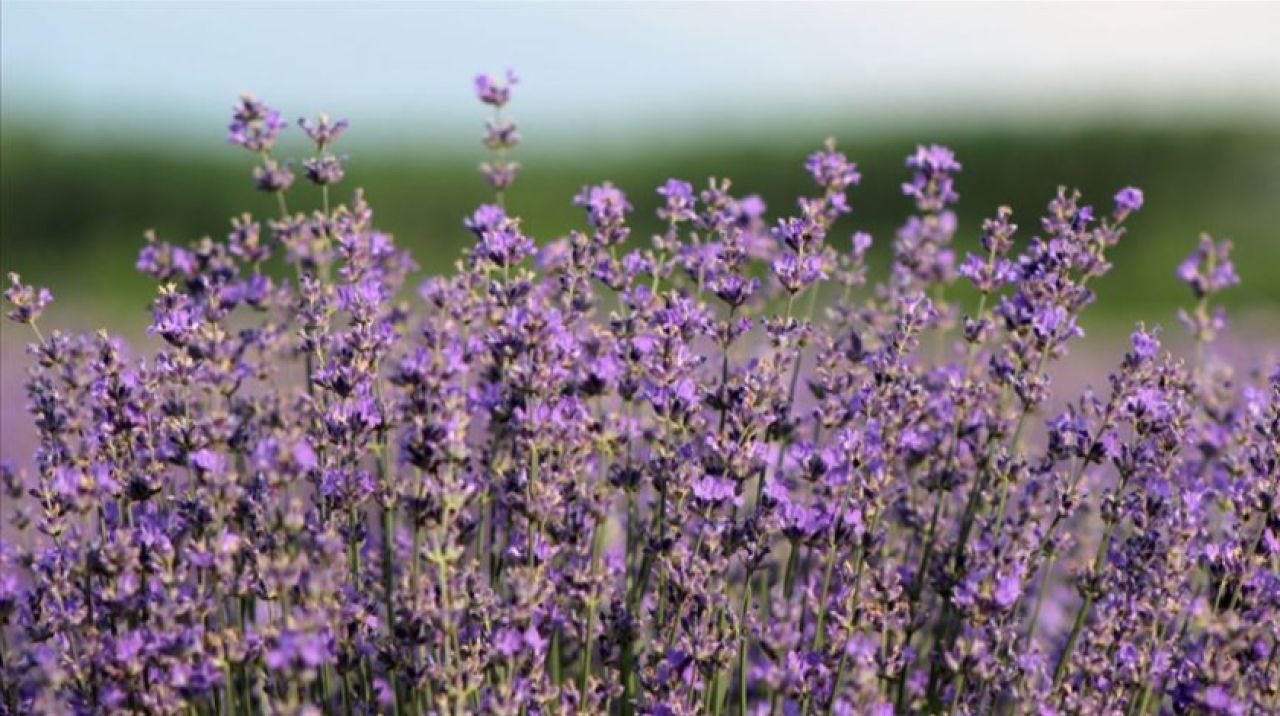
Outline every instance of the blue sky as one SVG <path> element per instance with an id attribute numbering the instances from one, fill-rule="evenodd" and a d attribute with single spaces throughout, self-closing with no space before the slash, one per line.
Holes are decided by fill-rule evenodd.
<path id="1" fill-rule="evenodd" d="M 237 92 L 251 90 L 295 115 L 326 111 L 378 129 L 377 135 L 411 132 L 427 139 L 473 132 L 479 113 L 468 94 L 473 73 L 515 67 L 525 79 L 511 111 L 549 141 L 619 141 L 699 136 L 708 130 L 744 132 L 780 122 L 820 124 L 824 117 L 851 119 L 866 127 L 947 122 L 1063 123 L 1098 114 L 1164 122 L 1231 115 L 1280 117 L 1280 4 L 785 4 L 687 4 L 203 3 L 39 3 L 5 1 L 0 12 L 0 105 L 6 119 L 42 119 L 64 129 L 164 135 L 218 131 Z"/>

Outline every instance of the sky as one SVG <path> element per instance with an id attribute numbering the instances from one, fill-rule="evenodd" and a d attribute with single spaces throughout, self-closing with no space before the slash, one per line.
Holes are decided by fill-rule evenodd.
<path id="1" fill-rule="evenodd" d="M 524 78 L 511 112 L 550 141 L 621 141 L 738 132 L 778 122 L 804 123 L 835 115 L 855 118 L 870 127 L 952 121 L 1055 124 L 1097 115 L 1170 122 L 1224 115 L 1280 119 L 1280 3 L 1213 4 L 756 4 L 214 3 L 33 2 L 6 0 L 0 5 L 0 110 L 5 121 L 40 122 L 58 131 L 167 136 L 219 130 L 237 93 L 249 90 L 295 115 L 326 111 L 393 134 L 450 135 L 465 126 L 473 133 L 478 110 L 469 94 L 473 74 L 514 68 Z"/>

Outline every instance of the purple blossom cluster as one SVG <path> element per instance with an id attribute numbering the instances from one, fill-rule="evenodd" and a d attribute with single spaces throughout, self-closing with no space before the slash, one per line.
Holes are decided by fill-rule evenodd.
<path id="1" fill-rule="evenodd" d="M 10 276 L 8 318 L 34 328 L 27 398 L 40 443 L 28 470 L 2 469 L 4 540 L 0 547 L 0 713 L 311 714 L 506 714 L 1275 713 L 1280 707 L 1280 367 L 1234 374 L 1212 346 L 1226 322 L 1212 300 L 1237 280 L 1226 245 L 1206 238 L 1178 271 L 1197 303 L 1183 316 L 1198 350 L 1184 359 L 1162 348 L 1159 331 L 1139 326 L 1103 391 L 1055 396 L 1050 371 L 1082 332 L 1079 319 L 1143 195 L 1125 187 L 1107 214 L 1060 188 L 1026 240 L 1004 206 L 982 224 L 977 253 L 955 260 L 958 160 L 946 147 L 921 147 L 907 159 L 903 193 L 917 211 L 898 230 L 884 281 L 868 280 L 869 234 L 843 228 L 860 172 L 831 140 L 805 163 L 815 190 L 773 222 L 759 197 L 734 195 L 730 182 L 670 180 L 657 189 L 662 232 L 646 244 L 631 237 L 632 204 L 616 185 L 586 186 L 572 201 L 585 212 L 580 230 L 537 242 L 502 204 L 514 176 L 515 125 L 502 115 L 516 77 L 476 79 L 477 98 L 494 109 L 485 140 L 496 156 L 481 169 L 497 197 L 460 222 L 476 239 L 448 272 L 423 281 L 413 302 L 402 301 L 413 260 L 382 230 L 361 191 L 333 206 L 328 192 L 345 179 L 333 146 L 347 122 L 300 121 L 317 152 L 301 163 L 314 192 L 292 191 L 293 173 L 271 153 L 285 122 L 276 111 L 247 95 L 235 109 L 229 140 L 257 155 L 254 184 L 278 198 L 278 216 L 233 218 L 227 238 L 175 245 L 150 234 L 136 265 L 159 283 L 149 328 L 160 347 L 142 354 L 105 333 L 77 336 L 36 328 L 51 295 Z M 942 298 L 961 279 L 976 288 L 974 304 Z"/>

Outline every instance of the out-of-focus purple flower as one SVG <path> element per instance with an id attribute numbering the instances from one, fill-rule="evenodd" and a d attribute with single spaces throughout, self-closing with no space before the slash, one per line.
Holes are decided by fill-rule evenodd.
<path id="1" fill-rule="evenodd" d="M 293 174 L 286 163 L 272 163 L 267 165 L 255 167 L 253 171 L 253 180 L 256 187 L 261 191 L 268 193 L 277 193 L 285 191 L 292 185 L 295 178 Z"/>
<path id="2" fill-rule="evenodd" d="M 494 204 L 484 204 L 477 208 L 470 217 L 464 220 L 464 226 L 479 237 L 485 233 L 499 228 L 510 221 L 507 216 L 504 209 Z"/>
<path id="3" fill-rule="evenodd" d="M 332 123 L 328 115 L 322 114 L 314 121 L 307 118 L 302 118 L 297 121 L 302 130 L 315 142 L 318 150 L 322 151 L 332 145 L 349 126 L 348 120 L 342 119 Z"/>
<path id="4" fill-rule="evenodd" d="M 1218 293 L 1240 281 L 1230 257 L 1232 246 L 1230 241 L 1215 242 L 1208 234 L 1202 234 L 1197 249 L 1180 264 L 1177 271 L 1178 278 L 1188 284 L 1198 302 L 1192 311 L 1179 310 L 1179 319 L 1199 343 L 1211 343 L 1227 324 L 1225 314 L 1221 307 L 1210 307 L 1209 300 Z"/>
<path id="5" fill-rule="evenodd" d="M 954 174 L 961 170 L 961 165 L 955 158 L 953 151 L 943 146 L 942 145 L 918 146 L 916 152 L 907 158 L 906 166 L 913 170 L 912 180 L 902 185 L 903 194 L 914 198 L 920 211 L 925 212 L 938 212 L 958 200 L 959 196 L 954 189 Z"/>
<path id="6" fill-rule="evenodd" d="M 733 481 L 724 478 L 707 475 L 694 482 L 692 489 L 694 497 L 707 504 L 740 503 L 740 498 L 736 493 L 736 487 Z"/>
<path id="7" fill-rule="evenodd" d="M 1141 209 L 1144 201 L 1144 196 L 1142 190 L 1136 187 L 1129 186 L 1122 189 L 1115 195 L 1114 199 L 1115 203 L 1114 218 L 1118 221 L 1123 221 L 1128 215 Z"/>
<path id="8" fill-rule="evenodd" d="M 735 273 L 724 273 L 713 276 L 707 284 L 714 294 L 730 306 L 742 306 L 759 290 L 760 284 L 758 279 L 749 279 Z"/>
<path id="9" fill-rule="evenodd" d="M 624 193 L 612 184 L 608 182 L 601 185 L 584 187 L 574 199 L 574 205 L 586 208 L 589 225 L 595 228 L 607 227 L 619 224 L 624 221 L 626 216 L 632 209 Z"/>
<path id="10" fill-rule="evenodd" d="M 488 75 L 480 75 L 475 78 L 475 90 L 479 99 L 494 108 L 493 114 L 486 122 L 483 142 L 486 147 L 495 152 L 495 159 L 480 163 L 479 170 L 486 181 L 497 194 L 498 202 L 502 203 L 504 193 L 513 184 L 520 167 L 519 163 L 507 159 L 507 152 L 519 144 L 520 138 L 518 127 L 512 119 L 501 115 L 501 109 L 509 101 L 511 89 L 518 81 L 514 73 L 508 69 L 505 82 Z"/>
<path id="11" fill-rule="evenodd" d="M 774 236 L 794 252 L 812 253 L 826 237 L 826 228 L 811 216 L 804 216 L 780 220 L 773 231 Z"/>
<path id="12" fill-rule="evenodd" d="M 493 189 L 500 191 L 505 190 L 512 185 L 521 166 L 518 162 L 506 161 L 481 162 L 480 169 L 481 173 Z"/>
<path id="13" fill-rule="evenodd" d="M 241 146 L 255 153 L 269 152 L 280 134 L 287 126 L 279 112 L 247 93 L 242 95 L 239 102 L 234 108 L 231 122 L 228 128 L 228 142 Z"/>
<path id="14" fill-rule="evenodd" d="M 664 185 L 658 188 L 657 193 L 665 198 L 665 205 L 658 210 L 658 214 L 661 219 L 674 223 L 689 221 L 694 219 L 695 197 L 692 185 L 688 182 L 676 179 L 669 179 Z"/>
<path id="15" fill-rule="evenodd" d="M 533 240 L 522 234 L 515 222 L 506 222 L 500 226 L 483 232 L 478 245 L 484 258 L 499 266 L 509 266 L 518 263 L 533 252 L 534 246 Z"/>
<path id="16" fill-rule="evenodd" d="M 42 287 L 38 288 L 22 283 L 20 277 L 17 273 L 9 272 L 8 277 L 10 286 L 3 293 L 4 299 L 10 304 L 11 309 L 5 313 L 8 319 L 21 324 L 33 324 L 38 320 L 43 311 L 53 301 L 53 294 L 47 289 Z"/>
<path id="17" fill-rule="evenodd" d="M 1226 240 L 1216 242 L 1206 234 L 1200 237 L 1198 247 L 1178 266 L 1177 276 L 1190 287 L 1197 298 L 1209 296 L 1238 283 L 1240 279 L 1230 258 L 1232 243 Z"/>
<path id="18" fill-rule="evenodd" d="M 318 186 L 327 186 L 340 182 L 344 176 L 343 163 L 339 157 L 328 155 L 307 159 L 302 162 L 307 179 Z"/>
<path id="19" fill-rule="evenodd" d="M 998 607 L 1004 610 L 1010 609 L 1022 595 L 1023 574 L 1019 571 L 1015 571 L 1000 576 L 997 578 L 993 596 L 994 601 Z"/>
<path id="20" fill-rule="evenodd" d="M 503 107 L 510 99 L 511 90 L 519 81 L 515 73 L 511 70 L 507 70 L 503 79 L 499 79 L 491 75 L 483 74 L 475 76 L 474 87 L 477 98 L 482 102 L 498 108 Z"/>
<path id="21" fill-rule="evenodd" d="M 501 654 L 507 658 L 511 658 L 519 653 L 524 643 L 520 632 L 514 629 L 508 628 L 501 628 L 493 640 L 494 648 Z"/>
<path id="22" fill-rule="evenodd" d="M 1131 337 L 1131 342 L 1134 355 L 1141 360 L 1149 360 L 1154 357 L 1161 347 L 1157 336 L 1159 331 L 1153 331 L 1149 332 L 1141 328 L 1133 333 Z"/>
<path id="23" fill-rule="evenodd" d="M 843 153 L 836 151 L 834 141 L 828 140 L 827 144 L 823 151 L 815 152 L 808 157 L 805 167 L 817 184 L 831 191 L 841 191 L 851 186 L 857 185 L 862 179 L 855 163 L 849 161 Z"/>
<path id="24" fill-rule="evenodd" d="M 826 277 L 823 267 L 823 258 L 819 255 L 809 255 L 800 257 L 792 253 L 785 253 L 773 262 L 772 269 L 779 282 L 788 293 L 794 294 L 801 291 Z"/>
<path id="25" fill-rule="evenodd" d="M 505 118 L 498 120 L 490 120 L 486 122 L 486 130 L 482 141 L 486 147 L 492 150 L 507 150 L 518 146 L 521 139 L 517 125 L 510 119 Z"/>
<path id="26" fill-rule="evenodd" d="M 192 466 L 200 471 L 208 473 L 213 472 L 220 472 L 223 468 L 223 458 L 213 451 L 206 448 L 197 451 L 191 455 L 190 461 Z"/>

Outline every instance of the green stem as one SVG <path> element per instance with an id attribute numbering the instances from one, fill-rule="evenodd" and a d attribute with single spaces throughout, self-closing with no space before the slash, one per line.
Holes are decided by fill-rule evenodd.
<path id="1" fill-rule="evenodd" d="M 916 579 L 910 590 L 909 608 L 910 612 L 914 612 L 924 591 L 929 563 L 934 547 L 941 509 L 945 501 L 945 493 L 938 493 L 927 532 L 919 566 L 918 566 Z M 905 683 L 907 676 L 907 670 L 905 666 L 899 678 L 896 702 L 896 709 L 900 711 L 905 692 Z M 903 646 L 904 650 L 908 648 L 916 632 L 909 628 L 906 635 Z"/>
<path id="2" fill-rule="evenodd" d="M 558 687 L 562 685 L 560 635 L 560 630 L 557 626 L 553 632 L 548 657 L 550 665 L 550 670 L 553 683 Z"/>
<path id="3" fill-rule="evenodd" d="M 846 603 L 846 612 L 855 630 L 860 620 L 860 613 L 855 616 L 855 611 L 858 607 L 861 582 L 861 575 L 865 562 L 865 543 L 859 545 L 855 564 L 853 580 L 853 589 Z M 841 687 L 847 666 L 848 656 L 848 649 L 841 649 L 841 654 L 827 707 L 827 714 L 830 716 Z M 874 534 L 878 526 L 879 520 L 878 512 L 871 521 L 868 534 Z"/>
<path id="4" fill-rule="evenodd" d="M 927 529 L 924 546 L 918 568 L 915 582 L 912 587 L 910 603 L 912 609 L 914 609 L 923 592 L 929 565 L 934 546 L 941 509 L 945 501 L 944 495 L 940 493 L 935 501 L 929 525 Z"/>
<path id="5" fill-rule="evenodd" d="M 827 613 L 826 607 L 837 550 L 835 545 L 839 522 L 852 494 L 856 481 L 850 478 L 844 490 L 833 522 L 830 528 L 830 535 L 828 541 L 828 552 L 825 565 L 820 599 L 818 602 L 813 649 L 820 650 L 825 643 L 825 624 Z M 937 515 L 935 511 L 935 523 Z"/>
<path id="6" fill-rule="evenodd" d="M 963 669 L 959 669 L 955 677 L 955 685 L 953 689 L 953 697 L 947 713 L 954 714 L 957 708 L 962 701 L 965 690 L 966 684 L 965 674 Z"/>
<path id="7" fill-rule="evenodd" d="M 1054 670 L 1054 688 L 1058 687 L 1065 676 L 1071 655 L 1077 642 L 1094 600 L 1094 593 L 1091 588 L 1085 596 L 1077 613 L 1067 642 Z M 1095 578 L 1105 562 L 1110 543 L 1116 522 L 1109 522 L 1099 545 L 1094 562 L 1093 570 Z M 1120 490 L 1122 492 L 1127 481 L 1127 476 L 1121 481 Z"/>
<path id="8" fill-rule="evenodd" d="M 742 633 L 739 644 L 738 663 L 739 705 L 739 714 L 745 716 L 748 712 L 748 682 L 747 663 L 748 639 L 749 631 L 747 627 L 747 614 L 750 608 L 752 592 L 751 585 L 752 572 L 748 570 L 744 586 L 744 591 L 740 613 L 739 622 Z"/>
<path id="9" fill-rule="evenodd" d="M 1093 594 L 1088 594 L 1084 598 L 1080 608 L 1077 612 L 1069 637 L 1063 652 L 1058 661 L 1054 673 L 1054 688 L 1058 687 L 1065 676 L 1066 668 L 1086 618 L 1093 602 Z"/>
<path id="10" fill-rule="evenodd" d="M 1246 567 L 1247 570 L 1247 561 L 1251 561 L 1258 554 L 1265 535 L 1267 524 L 1267 517 L 1264 515 L 1259 526 L 1256 537 L 1253 542 L 1252 547 L 1247 554 Z M 1240 589 L 1244 583 L 1245 575 L 1242 573 L 1239 580 L 1236 581 L 1232 588 L 1231 594 L 1226 603 L 1225 609 L 1229 611 L 1234 607 L 1239 596 Z"/>
<path id="11" fill-rule="evenodd" d="M 1027 638 L 1028 643 L 1032 642 L 1038 625 L 1041 608 L 1047 587 L 1051 580 L 1053 571 L 1056 561 L 1056 554 L 1051 552 L 1044 568 L 1044 574 L 1038 588 L 1035 600 L 1030 616 Z"/>
<path id="12" fill-rule="evenodd" d="M 526 502 L 529 524 L 526 528 L 527 534 L 527 558 L 529 565 L 533 565 L 535 545 L 535 533 L 541 535 L 541 522 L 534 517 L 534 491 L 540 469 L 540 459 L 538 450 L 531 448 L 531 465 L 529 477 L 526 483 Z"/>
<path id="13" fill-rule="evenodd" d="M 628 604 L 633 608 L 640 603 L 646 593 L 652 570 L 652 552 L 646 544 L 636 581 L 633 585 L 631 592 L 628 596 Z M 658 507 L 651 521 L 647 534 L 657 534 L 661 535 L 665 533 L 666 493 L 665 483 L 659 493 Z"/>
<path id="14" fill-rule="evenodd" d="M 793 593 L 795 581 L 795 572 L 798 560 L 798 556 L 801 545 L 797 539 L 791 539 L 788 559 L 784 570 L 783 589 L 783 595 L 785 600 L 789 601 Z"/>
<path id="15" fill-rule="evenodd" d="M 389 639 L 394 643 L 395 637 L 395 630 L 393 545 L 395 528 L 394 508 L 390 506 L 383 506 L 383 560 L 382 569 L 383 575 L 384 597 Z M 388 674 L 391 690 L 393 694 L 393 714 L 399 715 L 400 711 L 397 668 L 393 665 L 388 668 Z"/>
<path id="16" fill-rule="evenodd" d="M 587 693 L 592 665 L 594 629 L 599 600 L 598 595 L 593 592 L 588 601 L 588 613 L 584 638 L 584 646 L 582 658 L 583 664 L 580 679 L 579 690 L 584 706 L 587 702 Z M 597 573 L 600 555 L 602 549 L 604 532 L 598 523 L 594 529 L 592 544 L 591 571 L 594 585 L 594 578 Z"/>
<path id="17" fill-rule="evenodd" d="M 727 394 L 727 386 L 729 374 L 729 343 L 727 339 L 722 348 L 721 374 L 719 394 L 720 403 L 718 433 L 723 436 L 728 413 Z M 730 305 L 726 324 L 732 332 L 732 325 L 737 309 L 737 305 Z"/>

